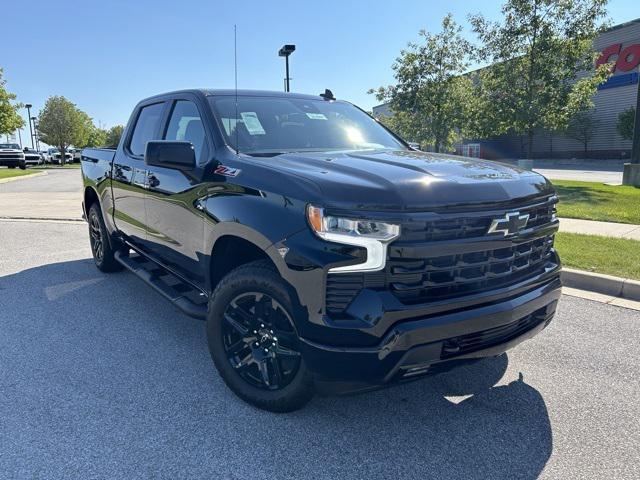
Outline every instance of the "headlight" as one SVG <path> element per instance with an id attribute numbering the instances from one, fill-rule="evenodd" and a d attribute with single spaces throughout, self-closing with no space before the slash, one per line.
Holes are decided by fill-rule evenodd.
<path id="1" fill-rule="evenodd" d="M 382 222 L 367 220 L 362 220 L 331 216 L 325 216 L 323 208 L 307 205 L 307 217 L 309 224 L 316 235 L 325 240 L 338 243 L 363 247 L 368 251 L 366 261 L 360 264 L 331 268 L 329 272 L 355 272 L 378 271 L 384 268 L 386 260 L 387 244 L 399 236 L 400 229 L 398 225 Z"/>

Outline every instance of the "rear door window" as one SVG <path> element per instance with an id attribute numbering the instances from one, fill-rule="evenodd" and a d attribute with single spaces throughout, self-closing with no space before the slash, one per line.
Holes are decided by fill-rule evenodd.
<path id="1" fill-rule="evenodd" d="M 158 103 L 152 105 L 146 106 L 142 108 L 138 116 L 136 123 L 129 145 L 129 149 L 132 154 L 138 156 L 143 156 L 145 152 L 147 142 L 153 140 L 159 140 L 158 133 L 163 111 L 164 103 Z"/>

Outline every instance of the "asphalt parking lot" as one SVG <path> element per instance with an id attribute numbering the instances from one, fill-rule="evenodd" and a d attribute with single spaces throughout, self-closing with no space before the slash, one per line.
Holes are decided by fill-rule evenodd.
<path id="1" fill-rule="evenodd" d="M 241 402 L 223 385 L 208 356 L 203 323 L 184 316 L 130 273 L 102 274 L 92 266 L 85 224 L 78 222 L 0 220 L 0 478 L 222 478 L 226 479 L 297 478 L 640 478 L 640 312 L 564 296 L 556 319 L 546 331 L 503 356 L 470 367 L 382 391 L 344 398 L 316 398 L 302 411 L 284 415 L 261 412 Z"/>
<path id="2" fill-rule="evenodd" d="M 56 219 L 70 219 L 81 220 L 82 214 L 81 204 L 83 187 L 80 169 L 71 168 L 63 169 L 52 168 L 45 171 L 44 175 L 22 178 L 16 181 L 5 183 L 0 183 L 0 218 L 33 218 Z"/>

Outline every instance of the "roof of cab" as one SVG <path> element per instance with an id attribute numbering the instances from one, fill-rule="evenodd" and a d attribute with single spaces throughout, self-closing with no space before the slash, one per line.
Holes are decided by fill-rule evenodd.
<path id="1" fill-rule="evenodd" d="M 320 95 L 314 95 L 277 91 L 255 90 L 237 89 L 237 95 L 242 96 L 284 97 L 290 97 L 313 100 L 321 99 Z M 184 89 L 158 94 L 147 98 L 142 101 L 145 101 L 161 97 L 183 93 L 198 94 L 208 96 L 232 96 L 236 95 L 236 90 L 232 89 Z"/>

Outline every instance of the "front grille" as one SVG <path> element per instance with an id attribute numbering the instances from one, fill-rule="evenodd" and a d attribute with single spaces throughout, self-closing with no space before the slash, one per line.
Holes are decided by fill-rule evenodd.
<path id="1" fill-rule="evenodd" d="M 503 343 L 517 337 L 550 318 L 547 312 L 547 307 L 545 307 L 527 316 L 505 325 L 469 334 L 447 339 L 443 344 L 441 358 L 445 359 L 469 353 Z"/>
<path id="2" fill-rule="evenodd" d="M 16 153 L 10 152 L 5 152 L 7 153 L 0 152 L 0 159 L 3 160 L 21 160 L 23 159 L 23 155 L 19 153 L 15 152 Z"/>
<path id="3" fill-rule="evenodd" d="M 489 209 L 485 212 L 476 212 L 472 215 L 458 214 L 439 215 L 432 219 L 420 219 L 419 216 L 402 223 L 402 235 L 400 241 L 405 242 L 422 242 L 439 241 L 481 237 L 487 233 L 493 219 L 497 218 L 510 211 L 517 211 L 521 214 L 529 214 L 529 219 L 527 223 L 527 228 L 535 228 L 550 223 L 556 213 L 557 196 L 552 196 L 524 207 L 497 210 Z"/>
<path id="4" fill-rule="evenodd" d="M 553 245 L 553 234 L 508 247 L 460 254 L 456 254 L 423 259 L 410 259 L 390 258 L 388 264 L 387 284 L 394 295 L 404 304 L 422 303 L 426 300 L 435 301 L 498 288 L 510 285 L 540 272 L 547 264 L 551 258 Z"/>
<path id="5" fill-rule="evenodd" d="M 438 215 L 434 218 L 421 221 L 414 215 L 401 225 L 401 237 L 389 247 L 386 267 L 383 272 L 352 274 L 328 274 L 326 288 L 326 308 L 328 314 L 336 316 L 344 313 L 350 303 L 363 288 L 389 291 L 402 303 L 406 305 L 430 303 L 467 296 L 510 286 L 536 276 L 556 266 L 553 247 L 555 228 L 548 228 L 554 226 L 557 198 L 553 196 L 523 207 L 479 212 Z M 500 233 L 487 235 L 492 220 L 514 211 L 529 214 L 525 239 L 518 236 L 507 238 Z M 425 247 L 433 254 L 416 257 L 415 251 Z"/>

